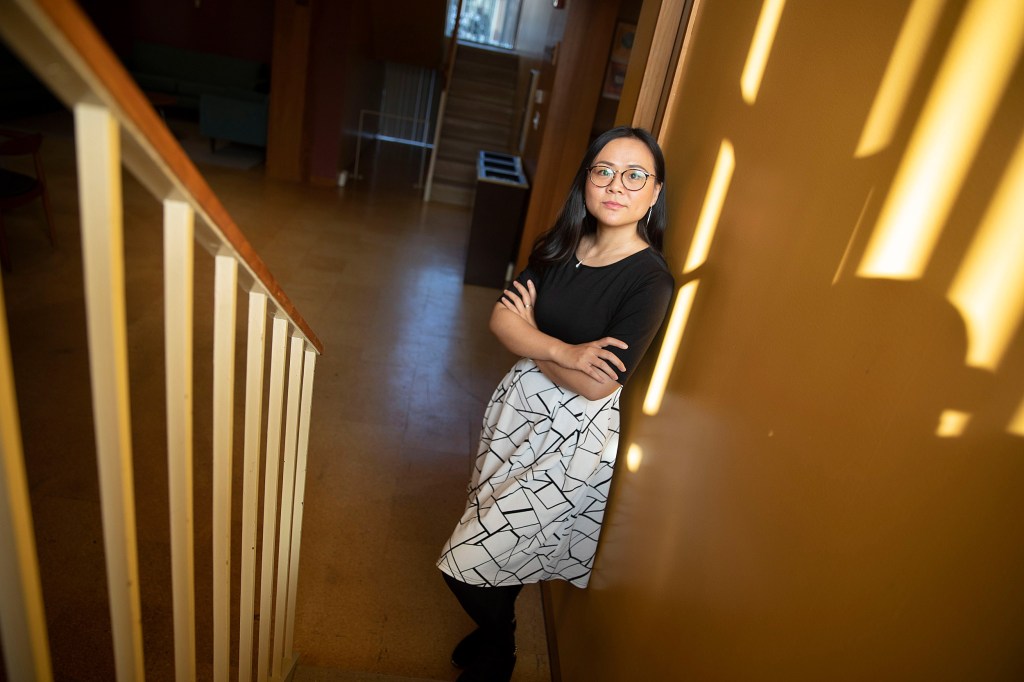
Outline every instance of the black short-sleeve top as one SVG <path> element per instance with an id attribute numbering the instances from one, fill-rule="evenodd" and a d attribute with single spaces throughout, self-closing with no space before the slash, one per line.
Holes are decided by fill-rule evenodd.
<path id="1" fill-rule="evenodd" d="M 531 279 L 538 293 L 534 315 L 540 331 L 570 344 L 586 343 L 610 336 L 628 344 L 629 348 L 606 347 L 618 356 L 626 367 L 626 371 L 618 375 L 618 383 L 624 384 L 643 356 L 661 325 L 668 309 L 675 287 L 674 280 L 663 258 L 651 247 L 609 265 L 591 267 L 573 260 L 535 272 L 529 267 L 516 278 L 523 286 Z"/>

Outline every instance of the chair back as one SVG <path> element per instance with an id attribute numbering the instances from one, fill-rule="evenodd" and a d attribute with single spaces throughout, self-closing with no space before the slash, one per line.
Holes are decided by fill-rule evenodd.
<path id="1" fill-rule="evenodd" d="M 13 131 L 0 129 L 0 156 L 24 156 L 37 153 L 41 145 L 42 139 L 42 135 L 38 133 L 24 133 Z"/>

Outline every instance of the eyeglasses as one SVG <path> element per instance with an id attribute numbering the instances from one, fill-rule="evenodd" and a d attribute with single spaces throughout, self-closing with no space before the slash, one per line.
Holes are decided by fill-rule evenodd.
<path id="1" fill-rule="evenodd" d="M 617 175 L 621 174 L 621 182 L 624 188 L 631 191 L 638 191 L 644 188 L 648 179 L 657 176 L 636 168 L 629 168 L 619 171 L 603 165 L 596 165 L 588 168 L 588 175 L 591 183 L 598 187 L 603 188 L 609 186 Z"/>

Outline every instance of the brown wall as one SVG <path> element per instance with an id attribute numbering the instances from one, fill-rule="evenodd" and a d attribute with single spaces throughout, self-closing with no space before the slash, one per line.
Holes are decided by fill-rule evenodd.
<path id="1" fill-rule="evenodd" d="M 740 98 L 739 79 L 762 4 L 760 0 L 702 0 L 681 81 L 664 132 L 671 226 L 666 250 L 679 284 L 697 279 L 696 299 L 660 409 L 651 417 L 640 410 L 658 345 L 625 393 L 622 453 L 633 443 L 643 450 L 635 472 L 621 458 L 596 568 L 587 591 L 556 584 L 552 592 L 561 677 L 565 682 L 643 680 L 1011 680 L 1024 678 L 1024 546 L 1021 525 L 1024 514 L 1024 438 L 1010 426 L 1024 399 L 1024 332 L 1020 327 L 995 370 L 968 366 L 966 318 L 946 297 L 1023 134 L 1024 66 L 1019 59 L 956 196 L 923 275 L 906 281 L 861 277 L 856 273 L 966 2 L 948 2 L 893 138 L 879 153 L 856 159 L 853 154 L 910 2 L 825 3 L 809 0 L 787 2 L 760 91 L 753 106 Z M 686 277 L 681 274 L 722 139 L 735 147 L 735 169 L 706 264 Z M 950 409 L 972 415 L 960 436 L 937 436 L 940 415 Z"/>
<path id="2" fill-rule="evenodd" d="M 311 63 L 311 81 L 309 95 L 311 142 L 309 165 L 309 178 L 311 183 L 323 186 L 335 185 L 339 169 L 352 167 L 360 109 L 379 109 L 383 80 L 384 63 L 371 58 L 372 38 L 370 8 L 362 2 L 322 2 L 315 5 Z"/>
<path id="3" fill-rule="evenodd" d="M 374 57 L 379 60 L 410 64 L 430 68 L 440 68 L 443 62 L 445 45 L 444 33 L 447 4 L 447 0 L 403 0 L 399 2 L 377 2 L 368 4 L 372 17 Z"/>
<path id="4" fill-rule="evenodd" d="M 524 268 L 533 243 L 537 236 L 551 227 L 565 198 L 582 157 L 588 145 L 618 12 L 619 2 L 573 0 L 567 5 L 564 36 L 558 46 L 551 85 L 547 86 L 547 76 L 542 72 L 541 87 L 547 90 L 545 103 L 538 108 L 543 121 L 539 139 L 534 137 L 537 153 L 536 169 L 531 179 L 531 194 L 523 231 L 516 270 Z M 535 147 L 528 143 L 527 158 Z"/>
<path id="5" fill-rule="evenodd" d="M 269 63 L 271 56 L 274 14 L 274 0 L 202 0 L 197 7 L 195 2 L 169 2 L 165 0 L 134 0 L 128 3 L 111 0 L 79 0 L 79 4 L 122 61 L 129 58 L 136 41 L 145 41 L 186 49 Z"/>
<path id="6" fill-rule="evenodd" d="M 266 169 L 268 177 L 281 180 L 302 181 L 308 179 L 308 163 L 311 134 L 309 122 L 313 117 L 309 106 L 311 90 L 309 86 L 311 47 L 313 33 L 312 9 L 309 4 L 299 5 L 290 0 L 276 0 L 271 86 L 268 120 L 268 135 Z"/>
<path id="7" fill-rule="evenodd" d="M 351 170 L 354 166 L 360 109 L 379 110 L 384 84 L 385 63 L 372 58 L 372 32 L 365 28 L 369 21 L 369 8 L 363 3 L 354 3 L 351 12 L 352 20 L 347 29 L 346 51 L 343 67 L 343 108 L 340 122 L 334 123 L 341 128 L 340 150 L 337 168 Z"/>
<path id="8" fill-rule="evenodd" d="M 520 91 L 528 94 L 532 69 L 538 72 L 538 88 L 540 101 L 535 97 L 530 110 L 522 112 L 531 119 L 521 155 L 529 179 L 535 177 L 545 128 L 547 122 L 556 68 L 556 56 L 564 34 L 568 13 L 565 8 L 555 9 L 551 3 L 544 0 L 527 0 L 523 5 L 519 33 L 517 37 L 517 50 L 520 68 Z"/>
<path id="9" fill-rule="evenodd" d="M 523 0 L 521 4 L 520 23 L 516 39 L 515 51 L 522 57 L 535 57 L 542 58 L 546 50 L 551 46 L 551 28 L 553 21 L 561 24 L 564 20 L 560 21 L 554 16 L 556 12 L 564 17 L 564 11 L 555 9 L 550 0 Z M 556 41 L 561 35 L 561 29 L 559 29 Z"/>

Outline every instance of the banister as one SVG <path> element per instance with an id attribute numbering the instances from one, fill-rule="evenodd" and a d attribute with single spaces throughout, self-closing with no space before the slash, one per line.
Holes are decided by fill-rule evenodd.
<path id="1" fill-rule="evenodd" d="M 3 0 L 0 4 L 0 30 L 5 40 L 64 103 L 71 107 L 78 102 L 95 100 L 117 113 L 122 126 L 129 134 L 122 136 L 123 162 L 157 199 L 175 198 L 190 203 L 201 219 L 196 226 L 196 239 L 214 256 L 231 250 L 239 263 L 239 285 L 248 290 L 263 290 L 318 353 L 324 352 L 322 344 L 191 161 L 178 144 L 163 121 L 80 8 L 70 0 Z"/>
<path id="2" fill-rule="evenodd" d="M 165 354 L 167 381 L 167 447 L 176 680 L 194 680 L 196 670 L 192 451 L 193 249 L 196 241 L 215 257 L 212 458 L 213 462 L 214 680 L 227 680 L 230 674 L 232 581 L 230 567 L 233 530 L 231 497 L 234 417 L 235 321 L 239 286 L 250 292 L 246 383 L 243 514 L 239 623 L 238 676 L 241 682 L 252 680 L 253 613 L 256 536 L 261 531 L 264 559 L 259 575 L 261 586 L 278 585 L 276 617 L 261 618 L 257 678 L 264 681 L 272 668 L 274 682 L 292 676 L 298 659 L 292 644 L 310 404 L 315 359 L 324 348 L 143 94 L 73 0 L 0 0 L 0 36 L 74 113 L 87 328 L 107 580 L 117 680 L 141 680 L 144 676 L 131 427 L 131 396 L 128 390 L 123 230 L 122 165 L 164 206 Z M 6 658 L 11 678 L 51 679 L 35 552 L 24 531 L 0 513 L 0 556 L 16 555 L 25 575 L 11 582 L 26 599 L 3 599 L 4 648 L 20 647 L 28 636 L 33 655 Z M 265 332 L 268 314 L 273 320 L 263 525 L 257 526 L 259 462 Z M 16 518 L 31 518 L 23 477 L 1 475 L 0 499 L 14 501 Z M 0 444 L 0 466 L 8 473 L 24 466 L 21 445 L 5 437 Z M 3 367 L 7 338 L 0 295 L 0 394 L 13 392 L 13 375 Z M 281 409 L 286 369 L 281 357 L 287 337 L 294 349 L 287 376 L 289 399 L 286 413 Z M 14 401 L 0 410 L 0 422 L 17 421 Z M 273 660 L 268 661 L 270 620 L 276 620 Z M 260 613 L 270 616 L 269 591 L 260 594 Z M 285 416 L 289 425 L 282 454 L 280 432 Z M 285 486 L 278 491 L 276 470 L 284 470 Z M 0 563 L 0 573 L 14 575 L 7 560 Z M 281 519 L 274 516 L 280 494 Z"/>

